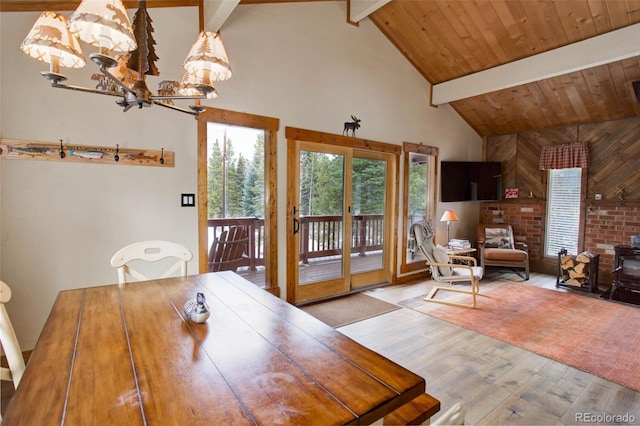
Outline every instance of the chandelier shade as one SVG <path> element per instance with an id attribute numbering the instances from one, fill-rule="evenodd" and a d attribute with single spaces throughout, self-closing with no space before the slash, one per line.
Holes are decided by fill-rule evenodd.
<path id="1" fill-rule="evenodd" d="M 129 18 L 121 0 L 83 0 L 69 19 L 55 12 L 44 12 L 36 22 L 21 45 L 22 52 L 36 59 L 51 64 L 49 72 L 42 71 L 41 75 L 48 79 L 52 87 L 102 95 L 114 96 L 119 98 L 116 102 L 125 112 L 134 107 L 140 108 L 156 105 L 197 116 L 204 108 L 200 106 L 198 100 L 218 98 L 218 94 L 212 82 L 231 78 L 231 70 L 225 49 L 218 33 L 202 30 L 183 64 L 183 77 L 181 82 L 170 80 L 161 81 L 156 95 L 147 88 L 146 76 L 160 76 L 156 63 L 159 59 L 156 50 L 152 20 L 147 11 L 145 0 L 140 0 L 132 22 Z M 60 73 L 60 67 L 83 67 L 87 64 L 80 48 L 80 40 L 98 48 L 98 52 L 91 53 L 89 57 L 98 67 L 99 72 L 90 76 L 97 83 L 94 88 L 66 84 L 67 77 Z M 194 100 L 195 104 L 187 109 L 174 105 L 173 100 Z M 111 51 L 122 53 L 111 57 Z"/>
<path id="2" fill-rule="evenodd" d="M 93 46 L 99 47 L 102 53 L 108 51 L 129 52 L 136 49 L 137 44 L 129 18 L 121 0 L 98 1 L 94 0 L 83 0 L 69 19 L 69 29 L 77 35 L 79 39 Z"/>
<path id="3" fill-rule="evenodd" d="M 178 93 L 185 96 L 194 96 L 204 92 L 207 99 L 213 99 L 218 97 L 217 91 L 210 79 L 202 79 L 186 72 L 185 72 L 180 82 Z"/>
<path id="4" fill-rule="evenodd" d="M 222 81 L 231 78 L 232 74 L 231 69 L 226 52 L 219 33 L 208 31 L 202 31 L 191 48 L 184 63 L 184 68 L 188 73 L 204 79 L 208 78 L 213 81 Z"/>
<path id="5" fill-rule="evenodd" d="M 24 40 L 20 47 L 23 52 L 29 56 L 45 63 L 51 64 L 51 71 L 58 73 L 60 66 L 70 68 L 80 68 L 86 66 L 86 62 L 77 38 L 67 29 L 67 19 L 62 15 L 55 12 L 47 11 L 41 14 Z"/>

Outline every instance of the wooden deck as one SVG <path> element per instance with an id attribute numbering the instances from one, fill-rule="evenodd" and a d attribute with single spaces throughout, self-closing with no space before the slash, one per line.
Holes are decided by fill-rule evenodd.
<path id="1" fill-rule="evenodd" d="M 320 281 L 322 280 L 339 276 L 340 260 L 338 256 L 329 256 L 320 258 L 311 259 L 308 264 L 300 263 L 300 282 L 306 282 Z M 379 267 L 382 263 L 382 252 L 381 251 L 371 252 L 365 256 L 360 256 L 356 254 L 351 256 L 351 269 L 353 273 L 358 273 L 372 270 Z M 261 287 L 264 287 L 264 267 L 258 267 L 255 271 L 250 271 L 247 267 L 237 269 L 237 273 L 249 281 Z"/>

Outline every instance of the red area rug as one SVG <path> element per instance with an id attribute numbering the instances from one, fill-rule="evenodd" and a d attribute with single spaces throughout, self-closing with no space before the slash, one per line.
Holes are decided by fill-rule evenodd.
<path id="1" fill-rule="evenodd" d="M 486 292 L 479 297 L 476 310 L 445 306 L 424 313 L 539 354 L 638 391 L 640 391 L 640 309 L 633 307 L 589 297 L 519 284 L 509 283 Z"/>

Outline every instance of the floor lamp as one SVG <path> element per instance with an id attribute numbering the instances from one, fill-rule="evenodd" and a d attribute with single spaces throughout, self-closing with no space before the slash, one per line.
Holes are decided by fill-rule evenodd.
<path id="1" fill-rule="evenodd" d="M 453 210 L 446 210 L 440 220 L 442 221 L 446 221 L 447 223 L 447 246 L 451 247 L 450 246 L 450 225 L 451 221 L 457 221 L 459 220 L 456 214 Z"/>

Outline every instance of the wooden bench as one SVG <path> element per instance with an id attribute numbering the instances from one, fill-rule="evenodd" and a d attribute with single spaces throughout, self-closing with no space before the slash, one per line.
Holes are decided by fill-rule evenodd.
<path id="1" fill-rule="evenodd" d="M 427 421 L 440 410 L 440 401 L 428 394 L 424 393 L 410 401 L 384 417 L 383 421 L 383 425 L 420 425 Z"/>

